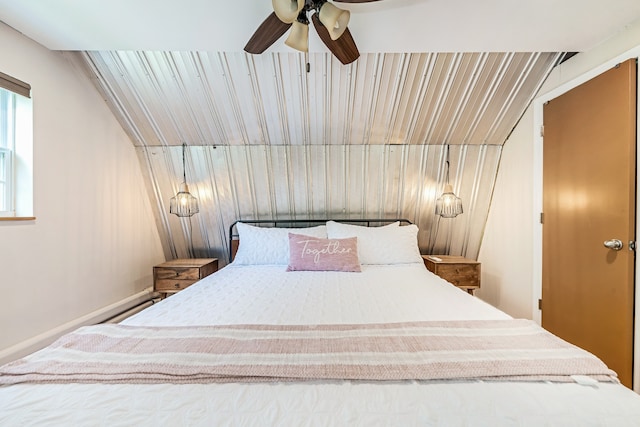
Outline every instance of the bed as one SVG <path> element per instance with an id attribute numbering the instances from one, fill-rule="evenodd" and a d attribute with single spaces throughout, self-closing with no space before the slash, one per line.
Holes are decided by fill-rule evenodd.
<path id="1" fill-rule="evenodd" d="M 417 226 L 396 221 L 373 227 L 329 221 L 319 226 L 268 228 L 244 222 L 235 225 L 240 242 L 232 264 L 116 325 L 97 325 L 82 328 L 45 349 L 0 369 L 0 426 L 63 425 L 211 426 L 215 425 L 452 426 L 640 426 L 640 396 L 618 383 L 613 372 L 594 356 L 558 339 L 529 321 L 513 318 L 428 272 L 417 249 Z"/>

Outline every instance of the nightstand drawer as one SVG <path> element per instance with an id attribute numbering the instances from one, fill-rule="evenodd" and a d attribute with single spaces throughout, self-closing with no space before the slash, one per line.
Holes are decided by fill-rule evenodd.
<path id="1" fill-rule="evenodd" d="M 187 280 L 195 281 L 199 279 L 200 275 L 200 269 L 196 267 L 191 268 L 177 267 L 166 267 L 156 270 L 156 278 L 161 280 L 164 279 Z"/>
<path id="2" fill-rule="evenodd" d="M 167 279 L 157 279 L 155 286 L 155 290 L 158 292 L 175 292 L 186 288 L 196 282 L 193 280 L 189 280 Z"/>
<path id="3" fill-rule="evenodd" d="M 201 279 L 217 271 L 218 267 L 218 260 L 214 258 L 197 258 L 195 259 L 179 259 L 173 260 L 154 266 L 153 270 L 154 278 L 154 290 L 165 295 L 177 292 L 186 288 Z"/>
<path id="4" fill-rule="evenodd" d="M 479 282 L 479 274 L 477 265 L 458 264 L 443 264 L 438 266 L 437 270 L 437 274 L 441 277 L 455 285 L 461 287 L 474 286 L 478 286 Z"/>
<path id="5" fill-rule="evenodd" d="M 480 288 L 481 274 L 481 264 L 477 261 L 458 256 L 436 255 L 423 255 L 425 265 L 428 270 L 454 285 L 471 293 L 476 289 Z"/>

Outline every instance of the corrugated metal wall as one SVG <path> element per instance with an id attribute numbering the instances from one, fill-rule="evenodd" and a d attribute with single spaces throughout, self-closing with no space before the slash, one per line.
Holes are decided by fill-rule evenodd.
<path id="1" fill-rule="evenodd" d="M 200 212 L 189 219 L 181 219 L 168 213 L 169 199 L 177 192 L 181 177 L 182 150 L 178 147 L 139 148 L 140 161 L 148 164 L 150 190 L 156 194 L 161 234 L 168 247 L 169 257 L 213 255 L 225 260 L 228 248 L 228 228 L 236 219 L 311 218 L 408 218 L 420 227 L 419 243 L 424 253 L 461 253 L 477 256 L 502 146 L 452 146 L 450 150 L 450 175 L 455 191 L 463 200 L 465 213 L 454 219 L 440 219 L 434 215 L 435 199 L 441 194 L 444 171 L 442 165 L 446 150 L 440 145 L 382 145 L 264 146 L 207 146 L 189 147 L 187 151 L 187 179 L 191 191 L 200 201 Z"/>
<path id="2" fill-rule="evenodd" d="M 309 54 L 310 72 L 305 72 L 307 58 L 301 54 L 264 54 L 259 56 L 237 53 L 169 52 L 91 52 L 82 54 L 82 62 L 138 149 L 167 257 L 215 256 L 226 262 L 228 226 L 238 219 L 305 218 L 375 218 L 404 217 L 420 226 L 419 244 L 424 253 L 449 253 L 477 257 L 503 144 L 559 55 L 550 53 L 367 54 L 346 67 L 327 54 Z M 187 220 L 168 214 L 169 201 L 182 181 L 182 143 L 187 143 L 187 183 L 201 203 L 200 213 Z M 465 213 L 454 219 L 440 219 L 433 214 L 435 200 L 443 190 L 446 144 L 453 144 L 450 149 L 450 179 L 456 193 L 463 199 Z"/>

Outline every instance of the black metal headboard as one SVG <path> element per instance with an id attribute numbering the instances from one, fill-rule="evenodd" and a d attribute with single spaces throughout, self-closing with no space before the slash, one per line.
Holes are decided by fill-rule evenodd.
<path id="1" fill-rule="evenodd" d="M 329 221 L 333 221 L 342 223 L 367 226 L 367 227 L 376 226 L 380 226 L 396 222 L 400 222 L 401 225 L 409 225 L 413 223 L 406 219 L 400 219 L 396 218 L 388 219 L 333 219 L 289 219 L 267 220 L 239 220 L 233 223 L 229 229 L 229 262 L 233 262 L 234 249 L 237 249 L 233 242 L 238 240 L 239 235 L 236 228 L 236 224 L 240 222 L 252 225 L 270 227 L 301 228 L 322 225 Z"/>

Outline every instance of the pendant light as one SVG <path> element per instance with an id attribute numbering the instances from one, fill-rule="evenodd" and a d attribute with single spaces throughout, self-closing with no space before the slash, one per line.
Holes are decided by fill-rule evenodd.
<path id="1" fill-rule="evenodd" d="M 186 173 L 185 154 L 186 144 L 183 144 L 182 149 L 183 179 L 183 181 L 180 185 L 178 193 L 170 199 L 170 213 L 177 215 L 179 217 L 190 217 L 199 211 L 198 202 L 197 198 L 190 194 L 186 180 Z"/>
<path id="2" fill-rule="evenodd" d="M 436 200 L 435 214 L 445 218 L 454 218 L 463 213 L 462 200 L 454 194 L 452 185 L 449 182 L 449 144 L 446 147 L 446 165 L 445 186 L 443 194 Z"/>

